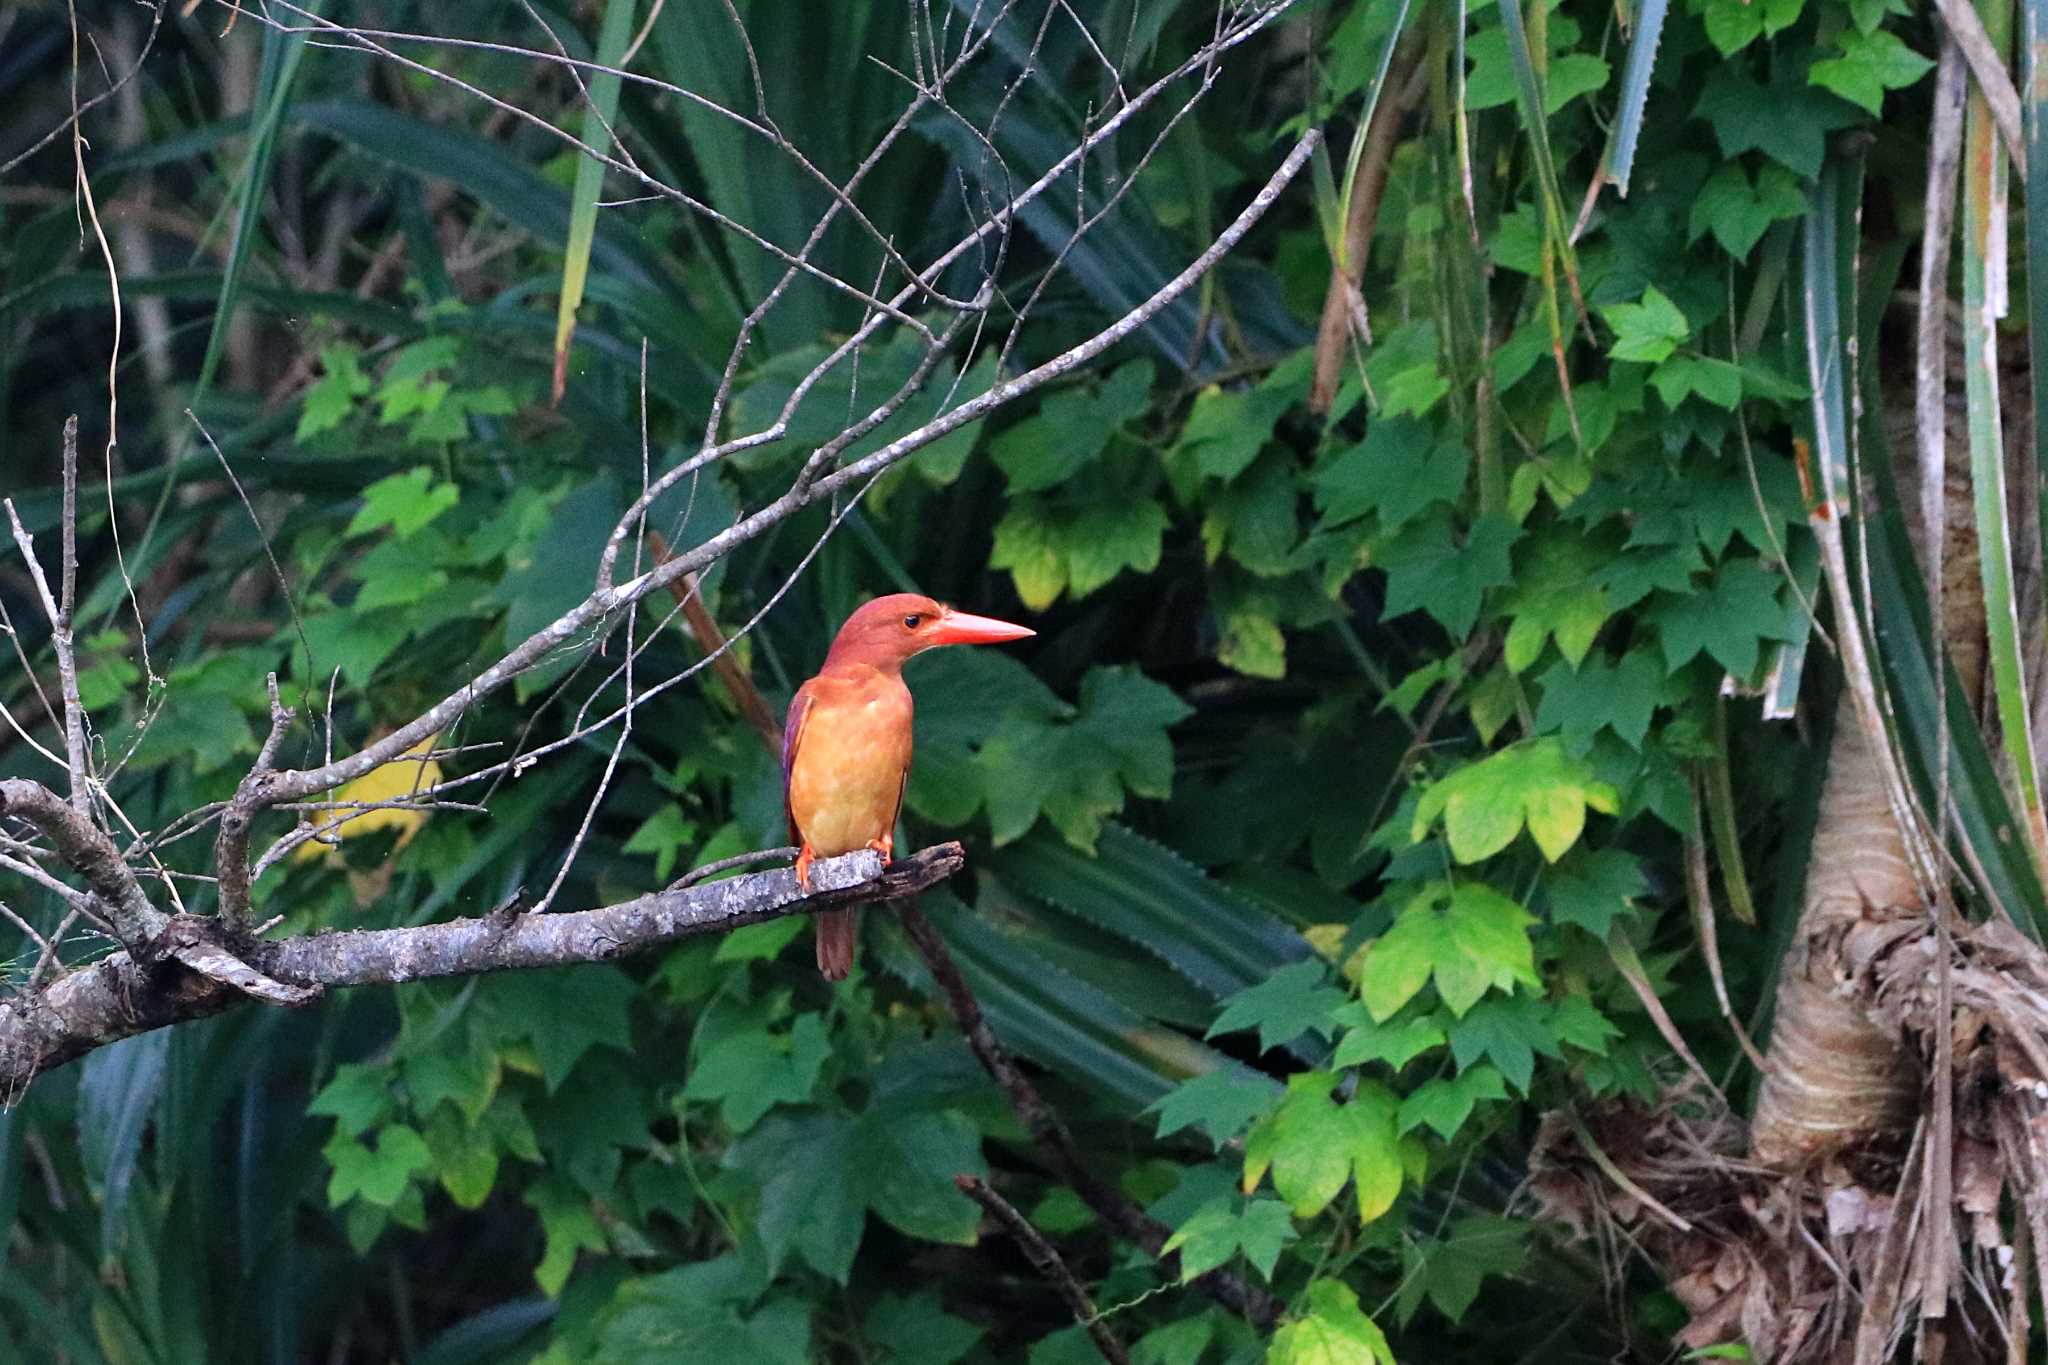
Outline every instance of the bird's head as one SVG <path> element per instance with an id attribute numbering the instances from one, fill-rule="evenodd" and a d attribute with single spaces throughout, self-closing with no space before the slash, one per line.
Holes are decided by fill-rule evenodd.
<path id="1" fill-rule="evenodd" d="M 906 659 L 931 647 L 956 644 L 989 644 L 1022 639 L 1036 634 L 1030 629 L 995 619 L 964 613 L 918 594 L 891 594 L 866 602 L 847 619 L 835 638 L 827 662 L 859 662 L 882 668 L 899 668 Z"/>

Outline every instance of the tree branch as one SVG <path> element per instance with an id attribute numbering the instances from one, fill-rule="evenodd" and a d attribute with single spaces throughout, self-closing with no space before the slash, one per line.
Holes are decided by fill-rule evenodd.
<path id="1" fill-rule="evenodd" d="M 1111 1365 L 1129 1365 L 1130 1358 L 1122 1342 L 1102 1318 L 1097 1307 L 1056 1250 L 1021 1213 L 986 1182 L 974 1176 L 963 1173 L 955 1177 L 955 1186 L 983 1207 L 1017 1242 L 1033 1266 L 1057 1288 L 1101 1355 Z"/>
<path id="2" fill-rule="evenodd" d="M 811 869 L 813 894 L 803 895 L 790 868 L 644 896 L 602 908 L 553 914 L 504 913 L 404 928 L 342 931 L 224 947 L 224 927 L 215 918 L 159 915 L 162 929 L 144 953 L 120 952 L 0 1003 L 0 1098 L 16 1098 L 36 1076 L 121 1038 L 221 1012 L 253 996 L 279 1003 L 301 1003 L 328 989 L 613 960 L 656 945 L 788 915 L 916 894 L 955 874 L 965 863 L 958 843 L 936 845 L 884 867 L 870 850 L 818 862 Z M 36 783 L 0 782 L 0 801 Z M 68 815 L 68 807 L 48 789 L 40 789 L 43 802 Z"/>
<path id="3" fill-rule="evenodd" d="M 150 902 L 133 873 L 104 831 L 43 784 L 27 779 L 0 779 L 0 817 L 12 816 L 28 823 L 49 839 L 59 858 L 84 877 L 123 946 L 148 956 L 149 945 L 162 933 L 170 920 Z"/>

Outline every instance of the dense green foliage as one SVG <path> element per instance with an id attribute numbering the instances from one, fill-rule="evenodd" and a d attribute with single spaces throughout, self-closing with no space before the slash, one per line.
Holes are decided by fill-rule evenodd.
<path id="1" fill-rule="evenodd" d="M 1090 1361 L 1068 1309 L 951 1180 L 986 1173 L 1062 1250 L 1142 1362 L 1608 1358 L 1626 1340 L 1655 1356 L 1683 1316 L 1647 1278 L 1607 1297 L 1597 1256 L 1533 1225 L 1511 1199 L 1543 1113 L 1675 1080 L 1675 1032 L 1717 1080 L 1738 1054 L 1717 991 L 1750 1017 L 1790 924 L 1816 765 L 1783 722 L 1759 746 L 1756 696 L 1797 698 L 1819 571 L 1792 449 L 1810 426 L 1799 221 L 1869 160 L 1874 212 L 1912 219 L 1918 148 L 1877 118 L 1929 69 L 1919 22 L 1885 0 L 1689 0 L 1689 4 L 1307 2 L 1229 58 L 1188 119 L 1151 108 L 1010 240 L 998 316 L 857 454 L 1119 317 L 1209 243 L 1305 123 L 1329 123 L 1333 151 L 1217 273 L 1094 367 L 921 451 L 843 514 L 814 505 L 712 569 L 702 591 L 743 664 L 779 705 L 863 596 L 911 588 L 1037 626 L 1028 649 L 942 653 L 913 664 L 919 745 L 899 847 L 963 839 L 970 874 L 924 899 L 1004 1041 L 1030 1061 L 1095 1166 L 1174 1230 L 1177 1271 L 1116 1240 L 1042 1165 L 887 912 L 869 912 L 855 980 L 822 984 L 790 919 L 613 965 L 350 992 L 303 1013 L 252 1010 L 127 1041 L 47 1077 L 0 1120 L 0 1341 L 20 1358 L 160 1362 Z M 696 447 L 737 325 L 779 266 L 463 92 L 392 63 L 205 16 L 168 18 L 135 85 L 87 119 L 94 190 L 122 268 L 121 437 L 106 507 L 107 270 L 73 207 L 67 137 L 11 173 L 0 231 L 0 469 L 38 535 L 54 527 L 57 430 L 77 410 L 86 431 L 85 696 L 126 817 L 146 830 L 230 793 L 262 737 L 266 672 L 333 726 L 295 729 L 293 762 L 359 747 L 574 604 L 643 467 L 664 468 Z M 555 878 L 618 736 L 603 729 L 456 798 L 490 808 L 401 822 L 268 872 L 256 908 L 288 930 L 470 915 Z M 709 671 L 641 707 L 559 903 L 617 901 L 711 859 L 784 842 L 778 770 Z M 741 4 L 777 127 L 841 179 L 900 109 L 912 6 Z M 815 182 L 699 108 L 632 82 L 594 94 L 650 173 L 787 244 L 830 202 Z M 661 599 L 598 650 L 581 641 L 462 720 L 447 776 L 564 735 L 701 656 Z M 998 148 L 1019 184 L 1066 151 L 1118 97 L 1063 5 L 1027 78 L 1015 64 L 1046 8 L 1025 3 L 951 99 L 983 116 L 1015 81 Z M 722 461 L 662 500 L 651 522 L 686 548 L 779 493 L 804 454 L 913 370 L 915 349 L 879 341 L 805 400 L 784 440 Z M 956 123 L 918 120 L 859 197 L 878 234 L 920 263 L 966 231 L 991 171 Z M 1354 185 L 1345 156 L 1366 108 L 1403 102 L 1363 281 L 1372 340 L 1348 353 L 1328 417 L 1308 411 L 1315 326 Z M 739 370 L 724 434 L 755 430 L 862 317 L 857 300 L 806 278 L 765 319 Z M 756 98 L 721 9 L 670 0 L 634 66 L 739 110 Z M 10 156 L 69 107 L 63 15 L 34 7 L 0 17 Z M 1214 5 L 1118 0 L 1090 18 L 1137 89 L 1206 40 Z M 576 84 L 545 60 L 422 45 L 420 59 L 569 129 L 589 127 Z M 394 5 L 377 22 L 549 48 L 532 18 L 490 4 Z M 1273 1289 L 1287 1316 L 1263 1334 L 1180 1282 L 1219 1265 Z M 618 52 L 646 5 L 538 9 L 571 52 Z M 555 301 L 580 234 L 590 267 L 564 397 L 549 407 Z M 876 240 L 840 222 L 817 259 L 842 280 L 876 277 Z M 109 5 L 80 12 L 125 71 L 152 15 Z M 48 657 L 24 578 L 3 563 L 0 596 L 38 665 Z M 7 664 L 0 703 L 34 718 L 35 690 Z M 1072 225 L 1129 174 L 1133 187 L 1087 235 Z M 207 836 L 165 847 L 172 868 L 205 871 Z M 41 925 L 58 907 L 10 882 L 4 898 Z M 9 732 L 0 770 L 50 775 Z M 1733 909 L 1711 965 L 1693 925 Z M 1875 298 L 1901 260 L 1877 227 Z M 1628 176 L 1582 215 L 1598 167 Z"/>

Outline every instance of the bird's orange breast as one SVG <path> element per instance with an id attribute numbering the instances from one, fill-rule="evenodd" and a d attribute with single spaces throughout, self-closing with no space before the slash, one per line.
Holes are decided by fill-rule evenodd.
<path id="1" fill-rule="evenodd" d="M 891 833 L 912 751 L 912 708 L 910 694 L 898 678 L 863 669 L 866 676 L 848 680 L 820 678 L 791 764 L 788 791 L 789 811 L 799 831 L 818 857 L 827 857 L 857 850 Z"/>

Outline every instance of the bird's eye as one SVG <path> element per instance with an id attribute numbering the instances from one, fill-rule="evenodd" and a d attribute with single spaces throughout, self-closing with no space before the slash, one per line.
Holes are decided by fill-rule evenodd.
<path id="1" fill-rule="evenodd" d="M 917 614 L 911 614 L 903 618 L 903 623 L 907 629 L 916 630 L 921 625 L 922 619 L 921 615 Z"/>

